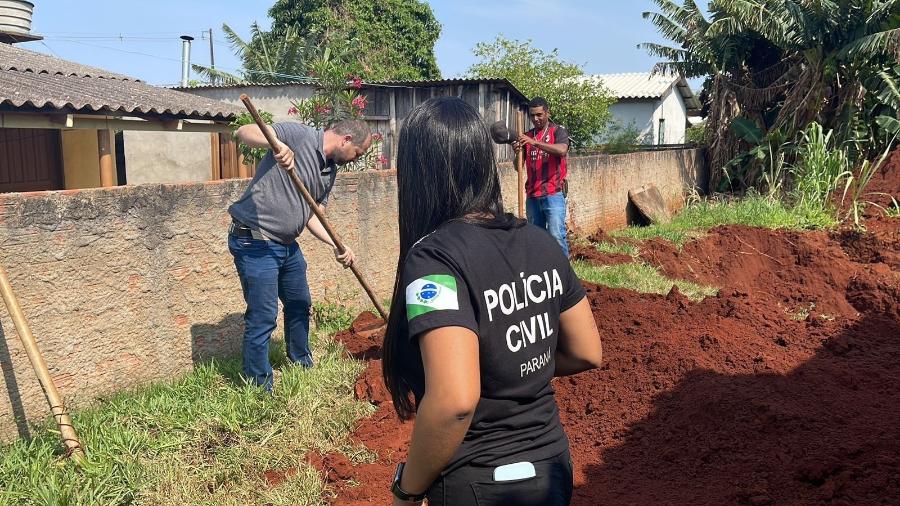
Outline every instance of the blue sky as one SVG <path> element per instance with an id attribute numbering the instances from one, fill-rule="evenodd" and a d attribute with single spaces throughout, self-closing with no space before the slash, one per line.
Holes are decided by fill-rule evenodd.
<path id="1" fill-rule="evenodd" d="M 151 1 L 119 0 L 31 0 L 36 4 L 33 32 L 45 36 L 45 41 L 28 43 L 23 47 L 140 78 L 150 83 L 165 85 L 175 84 L 180 80 L 181 33 L 195 36 L 191 61 L 201 64 L 209 63 L 209 42 L 200 34 L 212 27 L 216 66 L 232 71 L 240 66 L 222 37 L 221 26 L 226 23 L 243 35 L 247 35 L 252 21 L 268 28 L 267 10 L 275 0 L 155 0 Z M 493 40 L 497 34 L 521 40 L 532 39 L 535 46 L 547 51 L 557 48 L 562 59 L 583 65 L 587 73 L 603 73 L 649 71 L 656 61 L 635 46 L 640 42 L 661 40 L 652 27 L 640 14 L 654 7 L 649 0 L 430 0 L 430 4 L 443 29 L 435 51 L 443 77 L 459 77 L 473 62 L 472 49 L 477 42 Z"/>

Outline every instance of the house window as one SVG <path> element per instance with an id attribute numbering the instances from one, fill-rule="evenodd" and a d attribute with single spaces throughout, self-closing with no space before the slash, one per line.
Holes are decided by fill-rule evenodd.
<path id="1" fill-rule="evenodd" d="M 665 119 L 659 119 L 658 134 L 658 144 L 661 145 L 665 144 Z"/>

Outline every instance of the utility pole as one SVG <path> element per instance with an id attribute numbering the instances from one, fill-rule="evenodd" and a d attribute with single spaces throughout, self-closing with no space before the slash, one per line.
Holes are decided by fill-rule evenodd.
<path id="1" fill-rule="evenodd" d="M 209 32 L 209 38 L 210 60 L 210 69 L 215 70 L 214 54 L 213 35 L 213 30 L 214 29 L 210 28 L 208 34 Z"/>

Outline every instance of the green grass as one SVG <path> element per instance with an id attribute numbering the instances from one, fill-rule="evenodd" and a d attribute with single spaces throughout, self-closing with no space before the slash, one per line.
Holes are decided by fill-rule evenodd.
<path id="1" fill-rule="evenodd" d="M 719 225 L 737 224 L 765 228 L 814 229 L 830 227 L 837 224 L 833 214 L 819 209 L 798 207 L 788 207 L 779 201 L 758 195 L 750 195 L 742 199 L 726 201 L 716 200 L 702 200 L 686 207 L 667 224 L 657 224 L 645 227 L 631 227 L 611 233 L 612 236 L 625 237 L 638 240 L 645 240 L 658 237 L 679 244 L 702 235 L 704 231 Z"/>
<path id="2" fill-rule="evenodd" d="M 317 313 L 318 329 L 310 336 L 318 364 L 310 370 L 285 365 L 283 343 L 275 342 L 272 358 L 277 368 L 274 394 L 242 384 L 239 358 L 203 364 L 179 380 L 117 395 L 93 407 L 73 414 L 74 424 L 88 454 L 80 467 L 60 456 L 61 445 L 50 421 L 28 438 L 0 448 L 0 505 L 168 505 L 321 504 L 328 493 L 319 474 L 305 462 L 307 451 L 343 452 L 356 462 L 373 457 L 364 449 L 351 445 L 347 436 L 355 421 L 372 413 L 371 405 L 353 400 L 352 386 L 363 365 L 346 357 L 345 349 L 328 335 L 350 323 L 351 312 L 321 305 Z M 266 470 L 295 470 L 280 483 L 271 487 L 263 476 Z"/>
<path id="3" fill-rule="evenodd" d="M 639 256 L 639 248 L 633 244 L 618 244 L 605 241 L 594 245 L 598 250 L 604 253 L 615 254 L 623 254 L 635 257 Z"/>
<path id="4" fill-rule="evenodd" d="M 573 268 L 580 279 L 614 288 L 624 288 L 643 293 L 667 294 L 674 283 L 682 293 L 689 298 L 696 301 L 716 294 L 718 289 L 681 280 L 673 280 L 665 277 L 654 267 L 641 263 L 633 263 L 599 266 L 583 261 L 572 261 Z"/>

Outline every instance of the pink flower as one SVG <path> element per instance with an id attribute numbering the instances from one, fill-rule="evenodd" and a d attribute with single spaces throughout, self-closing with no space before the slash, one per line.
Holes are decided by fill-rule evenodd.
<path id="1" fill-rule="evenodd" d="M 352 77 L 352 82 L 351 87 L 355 89 L 361 89 L 362 87 L 362 81 L 360 77 L 356 76 Z"/>
<path id="2" fill-rule="evenodd" d="M 373 142 L 377 142 L 383 140 L 383 136 L 381 133 L 377 133 L 377 132 L 373 134 L 372 133 L 372 138 Z"/>
<path id="3" fill-rule="evenodd" d="M 352 105 L 361 111 L 366 108 L 367 103 L 367 98 L 363 95 L 357 95 L 352 101 Z"/>
<path id="4" fill-rule="evenodd" d="M 379 155 L 377 160 L 379 165 L 383 166 L 387 166 L 389 164 L 389 160 L 382 154 L 380 155 Z"/>
<path id="5" fill-rule="evenodd" d="M 297 115 L 298 113 L 298 111 L 296 107 L 292 107 L 288 109 L 287 114 L 290 115 Z"/>

